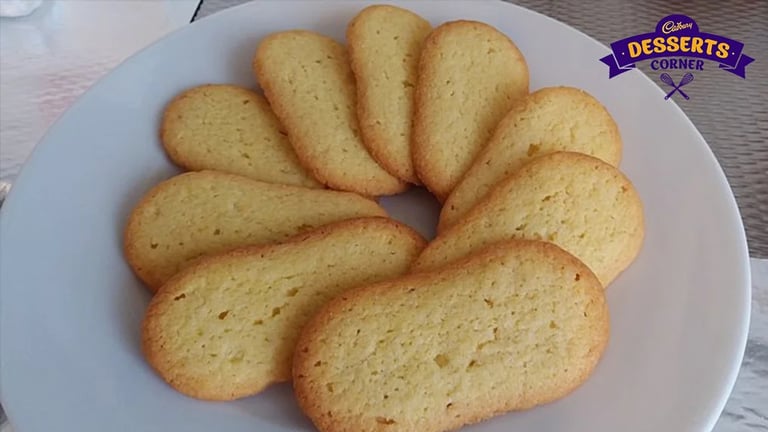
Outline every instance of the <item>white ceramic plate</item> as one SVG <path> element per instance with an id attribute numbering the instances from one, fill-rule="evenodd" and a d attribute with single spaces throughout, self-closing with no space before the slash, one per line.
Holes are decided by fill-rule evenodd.
<path id="1" fill-rule="evenodd" d="M 157 136 L 161 109 L 170 98 L 187 87 L 214 81 L 255 86 L 249 67 L 256 43 L 269 32 L 295 28 L 313 29 L 341 39 L 348 20 L 364 6 L 360 2 L 305 2 L 301 3 L 267 2 L 243 5 L 187 26 L 128 60 L 92 88 L 53 127 L 28 162 L 2 210 L 0 254 L 0 346 L 2 403 L 19 432 L 57 431 L 279 431 L 312 430 L 293 402 L 289 385 L 276 386 L 261 395 L 230 403 L 201 402 L 179 395 L 154 374 L 140 356 L 139 324 L 150 295 L 133 276 L 121 257 L 121 233 L 128 211 L 147 188 L 177 171 L 163 155 Z M 608 350 L 592 378 L 567 399 L 528 411 L 509 414 L 466 429 L 473 431 L 697 432 L 712 429 L 733 385 L 745 345 L 749 310 L 749 271 L 744 232 L 735 202 L 721 169 L 699 133 L 675 104 L 664 100 L 662 91 L 637 71 L 608 81 L 606 66 L 597 60 L 609 50 L 585 35 L 541 15 L 501 2 L 401 2 L 436 23 L 461 18 L 485 21 L 504 31 L 517 43 L 529 62 L 533 89 L 554 85 L 581 86 L 602 101 L 616 118 L 626 145 L 621 168 L 635 184 L 646 206 L 647 236 L 640 258 L 608 289 L 612 331 Z M 430 235 L 436 212 L 433 201 L 420 192 L 384 200 L 395 215 Z"/>

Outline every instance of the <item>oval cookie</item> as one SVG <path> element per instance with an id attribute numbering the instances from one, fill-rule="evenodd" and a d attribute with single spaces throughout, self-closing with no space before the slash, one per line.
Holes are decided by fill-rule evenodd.
<path id="1" fill-rule="evenodd" d="M 398 7 L 386 5 L 374 5 L 366 8 L 353 18 L 347 29 L 347 39 L 351 66 L 356 78 L 357 94 L 357 112 L 364 144 L 384 169 L 401 179 L 418 185 L 419 181 L 414 171 L 411 153 L 411 131 L 413 111 L 413 95 L 417 78 L 418 61 L 424 40 L 431 30 L 429 22 L 409 11 Z"/>
<path id="2" fill-rule="evenodd" d="M 406 276 L 344 293 L 325 306 L 304 328 L 297 344 L 293 370 L 293 384 L 299 405 L 321 432 L 396 431 L 442 432 L 456 429 L 508 411 L 525 409 L 562 398 L 587 380 L 604 352 L 609 337 L 609 316 L 602 285 L 584 264 L 555 245 L 535 241 L 515 240 L 495 245 L 440 270 Z"/>
<path id="3" fill-rule="evenodd" d="M 265 99 L 251 90 L 231 85 L 205 85 L 188 89 L 179 95 L 167 106 L 162 119 L 161 139 L 166 152 L 175 163 L 188 170 L 214 170 L 241 175 L 260 181 L 316 188 L 323 187 L 300 164 L 280 124 Z"/>
<path id="4" fill-rule="evenodd" d="M 606 286 L 633 261 L 639 252 L 644 238 L 644 220 L 642 203 L 633 185 L 618 169 L 598 159 L 584 154 L 568 152 L 556 152 L 533 160 L 500 183 L 476 206 L 452 227 L 440 234 L 425 250 L 414 265 L 414 270 L 424 270 L 438 267 L 490 244 L 512 238 L 545 240 L 558 245 L 584 262 Z"/>
<path id="5" fill-rule="evenodd" d="M 498 126 L 488 144 L 482 151 L 446 201 L 441 213 L 438 232 L 448 228 L 485 196 L 494 185 L 535 157 L 558 151 L 578 152 L 596 157 L 614 166 L 618 166 L 621 159 L 622 144 L 617 125 L 604 107 L 593 97 L 585 91 L 570 87 L 548 87 L 532 93 L 514 105 Z"/>
<path id="6" fill-rule="evenodd" d="M 474 158 L 487 142 L 498 123 L 509 110 L 513 103 L 528 93 L 529 81 L 528 67 L 522 54 L 507 36 L 487 24 L 471 21 L 454 21 L 439 26 L 428 36 L 420 58 L 413 131 L 413 159 L 418 176 L 431 192 L 444 201 L 471 164 Z"/>
<path id="7" fill-rule="evenodd" d="M 127 260 L 135 272 L 153 291 L 193 260 L 203 255 L 221 252 L 241 246 L 282 241 L 305 230 L 336 221 L 366 216 L 386 216 L 385 211 L 373 201 L 351 193 L 258 182 L 244 177 L 212 171 L 202 171 L 182 174 L 161 183 L 148 192 L 130 214 L 124 237 L 124 247 Z"/>
<path id="8" fill-rule="evenodd" d="M 291 362 L 296 339 L 304 323 L 327 301 L 350 288 L 379 281 L 403 274 L 425 241 L 410 228 L 386 218 L 364 218 L 328 225 L 279 245 L 241 249 L 203 259 L 164 285 L 151 302 L 145 316 L 142 334 L 143 350 L 148 361 L 167 382 L 182 393 L 201 399 L 228 400 L 255 394 L 273 382 L 288 381 L 291 377 Z"/>

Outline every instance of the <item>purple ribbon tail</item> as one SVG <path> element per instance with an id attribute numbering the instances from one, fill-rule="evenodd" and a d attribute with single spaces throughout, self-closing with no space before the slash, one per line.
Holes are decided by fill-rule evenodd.
<path id="1" fill-rule="evenodd" d="M 721 64 L 718 66 L 723 70 L 734 74 L 744 79 L 746 78 L 745 74 L 747 74 L 745 70 L 746 66 L 753 62 L 755 59 L 743 54 L 739 58 L 736 65 L 733 67 L 727 65 Z"/>
<path id="2" fill-rule="evenodd" d="M 607 65 L 609 68 L 609 79 L 636 68 L 635 64 L 631 64 L 621 67 L 617 62 L 613 54 L 610 54 L 600 59 L 600 61 Z"/>

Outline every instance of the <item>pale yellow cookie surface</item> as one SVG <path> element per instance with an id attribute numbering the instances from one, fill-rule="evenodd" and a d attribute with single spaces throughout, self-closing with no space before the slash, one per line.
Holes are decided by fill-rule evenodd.
<path id="1" fill-rule="evenodd" d="M 498 123 L 509 110 L 513 103 L 528 93 L 529 83 L 528 67 L 522 54 L 508 37 L 489 25 L 473 21 L 456 21 L 439 25 L 427 38 L 420 58 L 413 131 L 413 158 L 418 177 L 443 202 L 469 167 L 475 157 L 487 142 Z"/>
<path id="2" fill-rule="evenodd" d="M 496 186 L 488 195 L 453 226 L 439 235 L 425 250 L 413 266 L 418 271 L 439 267 L 492 243 L 513 238 L 545 240 L 558 245 L 584 262 L 606 286 L 635 259 L 642 245 L 644 234 L 643 207 L 639 196 L 632 184 L 618 169 L 596 158 L 579 153 L 557 152 L 533 160 Z"/>
<path id="3" fill-rule="evenodd" d="M 347 29 L 347 38 L 351 65 L 356 78 L 357 92 L 357 111 L 364 143 L 379 164 L 395 176 L 411 183 L 419 183 L 413 165 L 411 153 L 411 131 L 413 111 L 413 96 L 417 78 L 418 61 L 423 43 L 431 28 L 430 23 L 408 10 L 388 5 L 375 5 L 366 8 L 353 18 Z"/>
<path id="4" fill-rule="evenodd" d="M 622 144 L 618 128 L 612 117 L 597 100 L 585 91 L 570 87 L 548 87 L 532 93 L 516 103 L 498 126 L 488 144 L 481 152 L 465 175 L 447 199 L 441 212 L 438 232 L 448 228 L 485 196 L 494 185 L 535 157 L 558 151 L 566 151 L 584 153 L 598 158 L 614 166 L 618 166 L 621 159 Z"/>
<path id="5" fill-rule="evenodd" d="M 231 85 L 203 85 L 186 90 L 171 101 L 164 112 L 161 129 L 161 139 L 167 153 L 175 163 L 189 170 L 214 170 L 242 175 L 260 181 L 316 188 L 323 187 L 300 164 L 296 155 L 289 143 L 285 132 L 264 98 L 251 90 Z"/>
<path id="6" fill-rule="evenodd" d="M 405 189 L 407 185 L 383 169 L 372 157 L 363 144 L 356 112 L 356 96 L 355 81 L 344 46 L 332 39 L 313 32 L 297 30 L 275 33 L 262 40 L 258 47 L 253 62 L 254 72 L 274 111 L 288 132 L 288 137 L 299 159 L 319 181 L 335 189 L 352 191 L 371 196 L 395 194 Z"/>
<path id="7" fill-rule="evenodd" d="M 351 193 L 258 182 L 244 177 L 212 171 L 202 171 L 181 174 L 163 182 L 150 190 L 132 211 L 125 230 L 124 247 L 127 260 L 135 272 L 153 291 L 193 260 L 204 255 L 221 252 L 240 246 L 278 242 L 306 230 L 336 221 L 366 216 L 385 216 L 385 211 L 373 201 Z"/>
<path id="8" fill-rule="evenodd" d="M 424 244 L 424 240 L 410 228 L 386 218 L 363 218 L 328 225 L 278 245 L 242 249 L 204 259 L 168 282 L 151 301 L 143 325 L 143 347 L 147 360 L 168 383 L 183 393 L 196 398 L 222 400 L 234 399 L 257 393 L 272 383 L 290 380 L 293 351 L 300 329 L 318 308 L 333 297 L 359 285 L 376 282 L 403 274 Z"/>
<path id="9" fill-rule="evenodd" d="M 601 284 L 585 265 L 558 247 L 544 242 L 515 240 L 490 247 L 437 271 L 409 275 L 342 294 L 320 310 L 304 329 L 297 343 L 292 382 L 300 406 L 321 432 L 389 431 L 394 432 L 438 432 L 452 430 L 508 411 L 525 409 L 562 398 L 583 383 L 591 374 L 604 351 L 609 335 L 609 315 Z"/>

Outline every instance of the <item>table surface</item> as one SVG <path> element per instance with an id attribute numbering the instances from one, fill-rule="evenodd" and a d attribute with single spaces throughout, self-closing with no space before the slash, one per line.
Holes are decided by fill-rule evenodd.
<path id="1" fill-rule="evenodd" d="M 606 44 L 633 34 L 645 33 L 663 16 L 673 13 L 684 13 L 693 17 L 706 32 L 723 34 L 745 43 L 745 53 L 758 58 L 747 70 L 747 80 L 721 73 L 701 74 L 685 89 L 691 100 L 678 102 L 708 142 L 728 177 L 744 219 L 752 259 L 753 291 L 752 325 L 741 373 L 715 432 L 768 431 L 768 260 L 754 258 L 768 258 L 768 84 L 768 69 L 762 64 L 764 53 L 768 52 L 768 31 L 754 31 L 758 28 L 768 28 L 768 2 L 760 0 L 710 1 L 652 0 L 640 2 L 629 0 L 566 1 L 548 0 L 515 0 L 517 4 L 564 22 Z M 147 44 L 192 19 L 199 19 L 246 0 L 145 0 L 121 1 L 58 0 L 47 4 L 29 17 L 11 20 L 3 19 L 0 30 L 0 93 L 0 181 L 11 183 L 29 152 L 55 118 L 92 83 L 122 60 Z M 0 407 L 0 432 L 7 432 L 11 429 Z M 641 68 L 657 82 L 657 78 L 646 66 Z M 140 24 L 142 32 L 134 31 Z"/>

